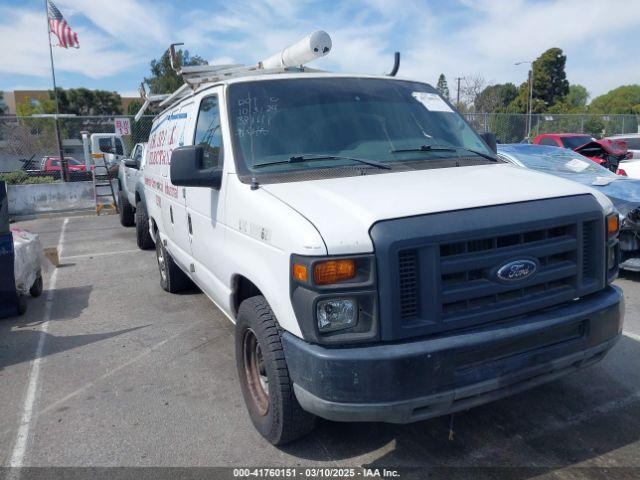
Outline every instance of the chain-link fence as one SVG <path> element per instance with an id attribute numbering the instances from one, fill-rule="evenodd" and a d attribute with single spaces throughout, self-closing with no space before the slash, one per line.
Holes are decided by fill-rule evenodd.
<path id="1" fill-rule="evenodd" d="M 62 177 L 57 143 L 55 119 L 50 117 L 28 117 L 0 116 L 0 177 L 12 183 L 35 183 L 59 181 Z M 487 113 L 464 114 L 470 124 L 478 131 L 495 133 L 500 143 L 513 143 L 544 133 L 556 132 L 585 133 L 600 137 L 624 133 L 635 133 L 639 131 L 640 115 L 591 115 L 537 114 L 530 116 L 522 114 Z M 122 136 L 124 154 L 130 153 L 136 143 L 147 141 L 151 128 L 153 116 L 144 116 L 137 122 L 130 116 L 103 116 L 75 117 L 59 117 L 58 122 L 64 155 L 68 160 L 70 181 L 90 179 L 91 173 L 85 166 L 93 163 L 92 158 L 85 158 L 81 133 L 115 133 L 116 119 L 128 118 L 131 133 Z"/>
<path id="2" fill-rule="evenodd" d="M 56 133 L 56 119 L 51 117 L 30 117 L 0 116 L 0 178 L 12 183 L 45 183 L 62 180 L 62 170 Z M 114 153 L 128 155 L 136 143 L 147 141 L 151 127 L 153 116 L 143 116 L 137 123 L 132 116 L 109 117 L 105 116 L 76 116 L 70 117 L 62 116 L 57 120 L 60 133 L 64 157 L 68 166 L 70 181 L 90 180 L 91 176 L 91 166 L 94 162 L 90 155 L 86 156 L 83 144 L 83 132 L 89 135 L 101 133 L 113 134 L 116 130 L 116 120 L 127 119 L 130 127 L 129 134 L 122 136 L 123 150 Z"/>
<path id="3" fill-rule="evenodd" d="M 499 143 L 516 143 L 543 133 L 586 133 L 598 138 L 619 134 L 639 132 L 640 115 L 622 115 L 618 114 L 606 115 L 566 114 L 535 114 L 530 117 L 525 114 L 491 113 L 471 113 L 464 115 L 468 122 L 479 132 L 491 132 L 495 133 Z"/>

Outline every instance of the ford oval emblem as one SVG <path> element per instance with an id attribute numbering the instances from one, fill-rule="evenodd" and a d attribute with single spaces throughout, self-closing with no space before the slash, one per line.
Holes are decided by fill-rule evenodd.
<path id="1" fill-rule="evenodd" d="M 534 275 L 538 268 L 537 262 L 529 259 L 521 259 L 510 261 L 500 266 L 497 271 L 496 274 L 499 280 L 506 282 L 510 282 L 521 281 Z"/>

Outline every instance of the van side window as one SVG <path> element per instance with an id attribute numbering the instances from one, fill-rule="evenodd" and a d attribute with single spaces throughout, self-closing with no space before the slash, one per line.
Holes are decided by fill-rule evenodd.
<path id="1" fill-rule="evenodd" d="M 219 106 L 217 94 L 203 99 L 200 105 L 197 122 L 195 136 L 194 145 L 202 145 L 204 149 L 203 168 L 211 168 L 221 166 L 222 150 L 222 141 Z"/>

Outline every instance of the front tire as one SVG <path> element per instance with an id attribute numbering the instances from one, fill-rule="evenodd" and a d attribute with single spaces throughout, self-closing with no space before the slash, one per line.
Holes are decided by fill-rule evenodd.
<path id="1" fill-rule="evenodd" d="M 282 445 L 307 435 L 315 426 L 315 416 L 303 410 L 295 397 L 282 346 L 277 321 L 264 296 L 255 296 L 242 302 L 239 309 L 235 332 L 236 361 L 243 396 L 251 419 L 258 432 L 273 445 Z"/>
<path id="2" fill-rule="evenodd" d="M 154 243 L 149 230 L 149 219 L 144 201 L 140 200 L 136 203 L 135 219 L 136 229 L 136 241 L 139 248 L 143 250 L 147 250 L 154 247 Z"/>
<path id="3" fill-rule="evenodd" d="M 156 246 L 156 253 L 160 276 L 160 286 L 166 291 L 172 293 L 177 293 L 187 288 L 190 284 L 190 280 L 184 272 L 177 265 L 162 244 L 162 242 L 159 237 Z"/>
<path id="4" fill-rule="evenodd" d="M 127 227 L 133 226 L 135 222 L 134 211 L 133 207 L 130 203 L 126 195 L 123 191 L 119 191 L 119 200 L 118 204 L 119 210 L 119 216 L 120 222 L 122 226 Z"/>

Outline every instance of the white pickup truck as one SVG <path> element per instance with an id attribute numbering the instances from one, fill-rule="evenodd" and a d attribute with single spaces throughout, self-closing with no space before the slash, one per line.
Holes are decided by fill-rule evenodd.
<path id="1" fill-rule="evenodd" d="M 153 248 L 154 244 L 148 229 L 148 219 L 145 198 L 143 175 L 145 164 L 145 155 L 146 143 L 139 143 L 134 146 L 131 156 L 120 160 L 118 168 L 118 201 L 120 222 L 123 227 L 136 226 L 136 237 L 138 248 L 147 249 Z"/>
<path id="2" fill-rule="evenodd" d="M 611 284 L 618 271 L 618 217 L 606 197 L 580 184 L 510 166 L 496 158 L 494 151 L 429 84 L 395 78 L 313 72 L 304 69 L 264 71 L 200 82 L 173 102 L 155 120 L 147 147 L 144 179 L 150 231 L 155 241 L 161 286 L 174 293 L 193 281 L 234 324 L 238 375 L 249 414 L 257 430 L 273 444 L 283 444 L 311 431 L 316 416 L 337 421 L 412 422 L 469 408 L 550 381 L 600 360 L 620 336 L 623 318 L 622 291 Z"/>

